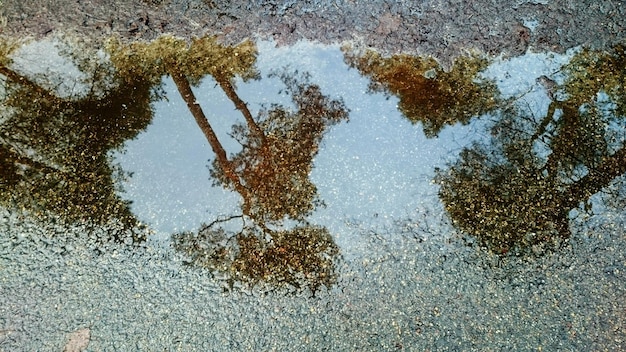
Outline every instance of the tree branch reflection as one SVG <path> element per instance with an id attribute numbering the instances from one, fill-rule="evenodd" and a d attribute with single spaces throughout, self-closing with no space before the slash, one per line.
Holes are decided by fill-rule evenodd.
<path id="1" fill-rule="evenodd" d="M 237 280 L 253 285 L 261 282 L 276 286 L 287 286 L 299 289 L 306 287 L 314 292 L 322 286 L 331 286 L 336 279 L 335 266 L 339 250 L 326 228 L 309 224 L 305 219 L 320 203 L 315 185 L 309 179 L 313 161 L 326 128 L 348 119 L 348 112 L 342 101 L 331 99 L 323 95 L 319 86 L 309 83 L 307 74 L 285 73 L 279 76 L 293 100 L 295 112 L 276 104 L 263 109 L 255 119 L 247 106 L 237 93 L 233 78 L 238 76 L 247 79 L 258 78 L 254 65 L 256 50 L 251 43 L 245 42 L 235 47 L 223 47 L 212 38 L 195 39 L 189 46 L 180 39 L 162 38 L 154 42 L 145 44 L 133 44 L 127 47 L 115 42 L 111 42 L 112 59 L 121 72 L 146 75 L 148 81 L 156 82 L 164 75 L 171 75 L 181 96 L 215 154 L 211 174 L 217 184 L 237 192 L 242 196 L 241 213 L 203 227 L 196 233 L 183 233 L 172 235 L 175 248 L 187 254 L 191 263 L 208 268 L 216 275 L 227 276 L 232 288 Z M 245 124 L 234 124 L 232 135 L 242 146 L 241 152 L 229 157 L 210 122 L 197 101 L 192 88 L 206 74 L 211 75 L 244 118 Z M 240 231 L 227 231 L 222 225 L 236 219 L 241 219 Z"/>
<path id="2" fill-rule="evenodd" d="M 53 89 L 43 87 L 33 79 L 13 69 L 9 50 L 1 54 L 0 75 L 3 79 L 2 90 L 0 125 L 0 203 L 3 207 L 25 210 L 36 215 L 51 213 L 69 222 L 78 221 L 97 224 L 102 224 L 115 219 L 123 224 L 121 233 L 110 233 L 113 239 L 121 240 L 126 237 L 125 232 L 131 230 L 134 241 L 143 241 L 145 237 L 140 225 L 129 209 L 129 203 L 121 200 L 117 195 L 114 179 L 124 177 L 120 170 L 113 165 L 107 153 L 121 146 L 124 141 L 133 137 L 147 126 L 152 116 L 150 103 L 153 98 L 151 87 L 140 81 L 131 80 L 132 85 L 120 85 L 120 76 L 106 77 L 111 86 L 105 91 L 95 88 L 101 86 L 101 77 L 91 76 L 89 83 L 91 90 L 75 97 L 63 97 Z M 77 55 L 68 59 L 80 67 L 88 57 Z M 0 47 L 7 48 L 6 42 Z"/>
<path id="3" fill-rule="evenodd" d="M 499 103 L 497 99 L 498 92 L 494 83 L 481 78 L 477 75 L 488 66 L 488 61 L 477 56 L 457 58 L 450 72 L 445 72 L 433 58 L 425 58 L 402 54 L 385 58 L 377 52 L 372 50 L 361 52 L 349 46 L 343 46 L 345 62 L 358 70 L 361 74 L 370 78 L 370 92 L 384 92 L 397 96 L 399 100 L 398 109 L 407 119 L 414 123 L 421 122 L 426 137 L 435 137 L 443 127 L 457 123 L 467 124 L 472 117 L 476 117 L 495 109 Z"/>
<path id="4" fill-rule="evenodd" d="M 292 97 L 297 109 L 295 113 L 275 104 L 271 109 L 261 111 L 257 120 L 245 118 L 246 125 L 234 125 L 232 134 L 244 148 L 229 160 L 207 121 L 183 81 L 177 83 L 180 91 L 216 154 L 211 173 L 217 183 L 237 191 L 243 198 L 242 219 L 250 218 L 253 224 L 243 227 L 241 231 L 228 233 L 214 224 L 205 227 L 196 234 L 180 234 L 173 237 L 176 248 L 189 254 L 194 262 L 218 272 L 232 273 L 231 284 L 234 277 L 253 284 L 264 282 L 280 286 L 287 285 L 301 290 L 305 285 L 314 292 L 321 286 L 331 286 L 336 279 L 335 263 L 339 250 L 326 228 L 307 224 L 304 218 L 311 213 L 318 203 L 316 186 L 309 179 L 313 158 L 317 154 L 318 146 L 327 127 L 348 118 L 347 112 L 341 101 L 333 101 L 322 95 L 318 87 L 307 83 L 302 83 L 293 75 L 283 74 L 282 79 Z M 233 90 L 229 94 L 244 116 L 250 113 L 248 109 Z M 285 230 L 281 223 L 288 219 L 297 221 L 297 225 Z"/>
<path id="5" fill-rule="evenodd" d="M 551 102 L 546 116 L 536 118 L 514 107 L 503 112 L 492 129 L 493 139 L 488 143 L 476 144 L 463 150 L 458 161 L 445 170 L 438 170 L 437 180 L 441 187 L 439 195 L 456 226 L 477 238 L 479 242 L 497 253 L 518 252 L 530 248 L 537 250 L 547 243 L 560 243 L 571 236 L 569 224 L 571 210 L 586 205 L 591 196 L 601 191 L 626 172 L 626 139 L 624 135 L 624 80 L 626 76 L 623 47 L 617 47 L 612 54 L 584 50 L 562 69 L 568 74 L 566 82 L 557 88 L 556 98 Z"/>

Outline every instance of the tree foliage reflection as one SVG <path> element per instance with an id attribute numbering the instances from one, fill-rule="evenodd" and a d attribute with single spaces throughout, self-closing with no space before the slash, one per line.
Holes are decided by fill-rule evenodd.
<path id="1" fill-rule="evenodd" d="M 330 287 L 337 281 L 336 264 L 339 250 L 328 230 L 324 227 L 303 223 L 286 230 L 274 230 L 254 225 L 244 227 L 239 231 L 227 231 L 223 228 L 214 224 L 204 226 L 196 233 L 179 233 L 172 236 L 176 249 L 187 254 L 190 263 L 209 269 L 215 277 L 223 277 L 231 290 L 237 281 L 252 286 L 259 284 L 269 284 L 271 288 L 291 288 L 297 291 L 308 289 L 314 293 L 323 286 Z"/>
<path id="2" fill-rule="evenodd" d="M 345 60 L 352 67 L 358 69 L 361 74 L 371 79 L 370 90 L 376 92 L 386 92 L 399 98 L 398 108 L 405 117 L 414 123 L 421 122 L 426 136 L 435 137 L 443 127 L 457 123 L 467 124 L 472 117 L 481 115 L 497 107 L 497 89 L 493 83 L 478 77 L 478 73 L 487 67 L 488 60 L 477 57 L 459 57 L 448 73 L 432 58 L 426 58 L 402 54 L 385 58 L 376 51 L 370 50 L 360 53 L 350 47 L 343 47 Z"/>
<path id="3" fill-rule="evenodd" d="M 145 239 L 137 220 L 130 211 L 128 202 L 121 200 L 117 194 L 114 179 L 124 176 L 111 162 L 108 152 L 121 146 L 124 141 L 132 138 L 147 126 L 152 116 L 150 104 L 153 97 L 150 85 L 132 79 L 129 85 L 121 84 L 121 76 L 103 77 L 92 75 L 88 84 L 92 89 L 78 96 L 65 97 L 54 89 L 46 88 L 30 77 L 12 69 L 12 62 L 9 55 L 18 46 L 4 43 L 0 71 L 2 86 L 0 125 L 0 203 L 3 207 L 23 209 L 36 214 L 53 213 L 69 222 L 86 221 L 99 224 L 115 219 L 122 222 L 124 231 L 134 229 L 134 241 L 141 241 Z M 88 58 L 76 56 L 68 58 L 79 67 L 87 65 L 82 61 Z M 99 89 L 104 85 L 109 87 L 105 90 Z M 99 67 L 103 71 L 108 71 L 106 67 Z M 115 238 L 122 234 L 111 234 Z"/>
<path id="4" fill-rule="evenodd" d="M 286 87 L 284 91 L 292 96 L 297 111 L 291 111 L 275 104 L 269 109 L 262 109 L 257 121 L 248 122 L 247 126 L 241 125 L 234 126 L 232 135 L 243 146 L 242 151 L 233 156 L 231 162 L 233 168 L 239 177 L 240 184 L 245 187 L 248 199 L 244 199 L 244 214 L 263 224 L 269 221 L 280 221 L 286 217 L 295 220 L 303 220 L 319 202 L 315 185 L 309 179 L 313 161 L 324 133 L 328 127 L 348 118 L 348 113 L 342 102 L 325 97 L 318 86 L 309 84 L 306 75 L 300 78 L 295 75 L 284 73 L 280 76 Z M 234 190 L 233 180 L 226 177 L 220 163 L 214 162 L 212 174 L 218 182 Z"/>
<path id="5" fill-rule="evenodd" d="M 534 117 L 516 108 L 506 109 L 492 129 L 493 138 L 489 144 L 476 144 L 463 150 L 458 161 L 445 170 L 438 170 L 437 180 L 441 186 L 439 194 L 455 224 L 464 231 L 476 237 L 480 243 L 499 253 L 521 250 L 570 238 L 569 215 L 571 210 L 586 204 L 592 195 L 600 191 L 626 172 L 626 140 L 624 136 L 624 82 L 626 75 L 624 47 L 618 47 L 611 53 L 601 53 L 585 50 L 578 54 L 562 70 L 568 75 L 565 84 L 557 87 L 546 116 Z"/>
<path id="6" fill-rule="evenodd" d="M 286 73 L 279 75 L 295 105 L 294 111 L 279 105 L 263 108 L 256 119 L 237 93 L 234 81 L 236 77 L 247 79 L 259 78 L 254 66 L 257 51 L 249 41 L 234 47 L 226 47 L 217 43 L 214 38 L 195 39 L 190 44 L 178 39 L 165 37 L 151 43 L 124 45 L 112 41 L 109 47 L 113 61 L 122 72 L 144 75 L 149 81 L 156 82 L 164 75 L 170 75 L 193 117 L 216 155 L 210 172 L 216 183 L 239 193 L 242 197 L 241 212 L 228 220 L 241 219 L 242 225 L 239 231 L 225 230 L 225 221 L 215 221 L 194 233 L 182 233 L 173 235 L 174 247 L 188 255 L 191 263 L 206 267 L 217 275 L 226 275 L 230 283 L 242 281 L 253 285 L 262 282 L 280 286 L 307 287 L 313 291 L 323 285 L 330 286 L 336 280 L 335 265 L 339 251 L 326 228 L 307 223 L 306 218 L 320 202 L 315 185 L 309 179 L 313 160 L 324 133 L 328 127 L 348 118 L 348 113 L 342 101 L 331 99 L 324 95 L 318 86 L 310 83 L 306 74 Z M 234 123 L 232 135 L 242 146 L 242 151 L 229 157 L 203 110 L 197 102 L 192 86 L 198 84 L 204 75 L 210 75 L 243 116 L 245 123 Z"/>

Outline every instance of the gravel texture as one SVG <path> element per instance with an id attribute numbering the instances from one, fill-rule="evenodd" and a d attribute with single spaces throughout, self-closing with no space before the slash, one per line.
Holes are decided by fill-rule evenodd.
<path id="1" fill-rule="evenodd" d="M 235 43 L 247 38 L 274 39 L 278 45 L 289 44 L 301 39 L 332 43 L 352 40 L 388 53 L 406 52 L 432 55 L 446 65 L 460 53 L 476 49 L 489 54 L 514 56 L 522 54 L 527 50 L 562 52 L 577 45 L 585 45 L 595 48 L 607 48 L 623 40 L 626 32 L 626 3 L 618 0 L 579 1 L 559 0 L 509 0 L 505 1 L 485 0 L 425 0 L 412 2 L 400 1 L 368 1 L 346 0 L 327 1 L 263 0 L 246 1 L 234 0 L 171 0 L 115 1 L 93 0 L 80 1 L 64 0 L 4 0 L 3 14 L 5 27 L 1 29 L 5 34 L 13 35 L 46 36 L 56 31 L 73 32 L 83 36 L 107 36 L 115 34 L 130 40 L 154 38 L 164 33 L 185 37 L 199 36 L 207 34 L 220 36 L 225 42 Z"/>
<path id="2" fill-rule="evenodd" d="M 66 226 L 52 221 L 36 222 L 24 215 L 2 211 L 0 215 L 0 303 L 0 351 L 61 351 L 65 345 L 79 346 L 81 336 L 89 339 L 89 351 L 126 350 L 239 351 L 318 351 L 327 350 L 354 351 L 435 350 L 439 351 L 568 350 L 618 351 L 626 349 L 626 286 L 626 238 L 623 230 L 625 214 L 606 213 L 586 220 L 583 236 L 577 236 L 560 252 L 535 258 L 500 260 L 496 257 L 453 241 L 444 241 L 435 228 L 416 227 L 409 222 L 378 231 L 378 235 L 362 232 L 362 241 L 369 247 L 363 256 L 342 264 L 340 285 L 313 298 L 305 294 L 265 293 L 259 290 L 224 293 L 221 284 L 199 270 L 182 265 L 179 257 L 170 250 L 153 244 L 131 250 L 113 246 L 96 255 L 93 238 L 107 229 L 89 231 L 83 226 Z M 444 223 L 436 226 L 448 234 Z M 392 241 L 386 233 L 395 233 Z"/>

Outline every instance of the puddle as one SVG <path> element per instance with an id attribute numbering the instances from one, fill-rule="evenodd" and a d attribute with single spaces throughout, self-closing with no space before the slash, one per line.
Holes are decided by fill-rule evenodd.
<path id="1" fill-rule="evenodd" d="M 273 42 L 245 42 L 229 48 L 206 36 L 189 43 L 168 36 L 155 41 L 128 45 L 113 40 L 96 49 L 58 39 L 0 46 L 2 108 L 0 119 L 1 208 L 0 279 L 0 349 L 61 348 L 72 331 L 89 331 L 89 349 L 248 349 L 319 348 L 354 349 L 494 348 L 537 349 L 621 346 L 624 315 L 624 174 L 626 170 L 626 134 L 624 130 L 624 48 L 602 53 L 579 48 L 564 53 L 531 53 L 511 59 L 466 56 L 445 71 L 433 59 L 404 55 L 389 57 L 354 47 L 303 42 L 278 49 Z"/>

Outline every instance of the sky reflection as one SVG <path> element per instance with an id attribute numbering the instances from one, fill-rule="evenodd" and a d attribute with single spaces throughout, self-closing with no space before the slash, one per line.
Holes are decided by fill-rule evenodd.
<path id="1" fill-rule="evenodd" d="M 275 79 L 264 77 L 269 73 L 286 68 L 309 72 L 313 83 L 318 84 L 327 95 L 343 98 L 350 112 L 350 121 L 332 127 L 324 137 L 311 176 L 326 207 L 318 208 L 310 219 L 329 228 L 345 252 L 358 240 L 354 227 L 355 223 L 374 229 L 389 225 L 394 221 L 415 216 L 416 209 L 437 207 L 436 187 L 431 183 L 435 168 L 454 158 L 459 149 L 477 136 L 471 131 L 477 131 L 481 122 L 444 129 L 437 138 L 427 139 L 420 126 L 412 124 L 397 111 L 398 98 L 380 93 L 367 93 L 369 81 L 347 66 L 338 47 L 303 43 L 291 48 L 274 48 L 272 43 L 261 42 L 256 66 L 263 76 L 262 80 L 237 83 L 238 93 L 255 115 L 262 104 L 280 103 L 289 106 L 289 98 L 277 93 L 285 87 Z M 213 156 L 208 145 L 176 91 L 170 79 L 166 77 L 164 87 L 168 101 L 156 102 L 153 123 L 137 139 L 126 143 L 125 153 L 116 155 L 124 169 L 134 174 L 125 186 L 125 196 L 133 200 L 133 212 L 157 230 L 162 238 L 175 231 L 192 230 L 210 219 L 229 214 L 236 208 L 239 197 L 211 184 L 207 168 Z M 193 89 L 228 152 L 235 153 L 241 148 L 229 135 L 231 124 L 241 120 L 231 103 L 211 78 L 205 78 L 200 86 Z"/>

